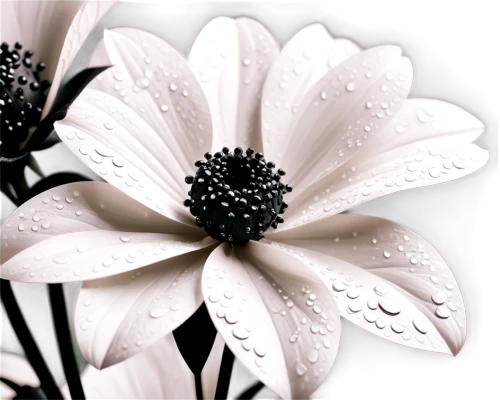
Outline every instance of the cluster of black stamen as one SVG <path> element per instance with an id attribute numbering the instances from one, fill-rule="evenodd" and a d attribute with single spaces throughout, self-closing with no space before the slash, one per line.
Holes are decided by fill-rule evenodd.
<path id="1" fill-rule="evenodd" d="M 45 64 L 40 62 L 34 67 L 32 63 L 33 51 L 29 50 L 23 52 L 21 43 L 16 43 L 12 48 L 5 42 L 0 45 L 1 54 L 0 78 L 1 94 L 0 103 L 1 125 L 1 152 L 3 157 L 15 157 L 19 151 L 19 144 L 25 141 L 31 128 L 38 125 L 40 121 L 43 107 L 46 100 L 46 90 L 51 84 L 47 81 L 41 81 L 39 73 L 45 69 Z"/>
<path id="2" fill-rule="evenodd" d="M 188 193 L 190 197 L 183 203 L 189 208 L 192 215 L 196 216 L 196 222 L 199 227 L 203 227 L 210 236 L 220 241 L 236 245 L 244 244 L 250 240 L 259 240 L 263 237 L 263 233 L 271 226 L 275 229 L 284 219 L 279 215 L 285 212 L 287 205 L 283 200 L 284 193 L 292 191 L 292 187 L 281 182 L 281 177 L 286 174 L 281 168 L 274 172 L 275 164 L 265 160 L 262 153 L 255 153 L 252 148 L 248 148 L 245 153 L 238 147 L 232 152 L 225 146 L 222 151 L 214 154 L 206 153 L 204 161 L 198 161 L 194 164 L 198 169 L 195 176 L 187 176 L 185 182 L 193 185 Z"/>

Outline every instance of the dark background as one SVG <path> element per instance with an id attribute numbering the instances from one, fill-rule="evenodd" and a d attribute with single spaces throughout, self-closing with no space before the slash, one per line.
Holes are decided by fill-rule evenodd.
<path id="1" fill-rule="evenodd" d="M 383 43 L 395 43 L 401 45 L 414 64 L 415 78 L 411 95 L 441 98 L 460 105 L 473 113 L 486 123 L 488 130 L 476 143 L 491 151 L 491 160 L 486 167 L 469 177 L 444 185 L 398 193 L 375 201 L 358 208 L 354 212 L 381 216 L 398 222 L 419 233 L 433 244 L 447 260 L 460 284 L 467 308 L 468 322 L 467 340 L 461 353 L 456 358 L 404 348 L 375 337 L 343 320 L 341 345 L 337 361 L 329 377 L 313 398 L 344 399 L 492 399 L 495 393 L 496 325 L 495 290 L 496 285 L 497 201 L 497 106 L 496 83 L 496 9 L 327 9 L 326 3 L 225 3 L 221 2 L 193 3 L 143 2 L 120 3 L 102 22 L 102 26 L 131 25 L 148 29 L 164 37 L 187 56 L 191 43 L 204 23 L 214 16 L 222 14 L 233 16 L 244 14 L 255 17 L 268 26 L 282 46 L 299 29 L 312 22 L 320 21 L 336 36 L 348 36 L 365 47 Z M 176 339 L 192 369 L 199 370 L 210 347 L 215 331 L 203 306 L 176 334 Z M 220 398 L 274 398 L 273 394 L 246 372 L 226 348 L 217 393 Z M 88 175 L 86 168 L 73 160 L 71 155 L 65 154 L 57 157 L 57 162 L 71 164 L 71 170 L 59 175 L 59 180 L 69 182 Z"/>

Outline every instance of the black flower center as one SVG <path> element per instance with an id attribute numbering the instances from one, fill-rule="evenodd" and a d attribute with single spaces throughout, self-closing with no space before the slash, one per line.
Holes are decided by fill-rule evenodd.
<path id="1" fill-rule="evenodd" d="M 292 191 L 292 186 L 281 183 L 281 178 L 286 174 L 281 168 L 274 172 L 275 164 L 265 160 L 262 153 L 256 153 L 250 148 L 244 153 L 242 149 L 238 147 L 231 153 L 227 147 L 214 154 L 206 153 L 204 161 L 198 161 L 194 164 L 198 169 L 195 176 L 186 176 L 186 183 L 192 184 L 191 189 L 188 194 L 192 197 L 184 202 L 196 218 L 196 222 L 199 227 L 203 227 L 210 236 L 222 242 L 227 242 L 234 245 L 244 244 L 250 240 L 259 240 L 263 237 L 263 233 L 271 226 L 275 229 L 284 219 L 278 215 L 285 212 L 287 205 L 283 200 L 284 193 Z"/>
<path id="2" fill-rule="evenodd" d="M 0 78 L 1 94 L 0 102 L 1 126 L 1 153 L 3 157 L 14 157 L 19 154 L 20 144 L 27 139 L 30 129 L 38 125 L 40 121 L 43 107 L 47 97 L 45 91 L 51 85 L 47 80 L 41 81 L 39 73 L 45 69 L 45 64 L 40 62 L 34 67 L 32 63 L 33 51 L 29 50 L 22 52 L 23 46 L 17 42 L 12 48 L 5 42 L 0 45 L 1 54 Z"/>

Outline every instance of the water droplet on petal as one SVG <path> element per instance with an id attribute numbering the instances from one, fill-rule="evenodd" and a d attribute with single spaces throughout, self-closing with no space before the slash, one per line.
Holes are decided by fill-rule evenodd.
<path id="1" fill-rule="evenodd" d="M 374 289 L 375 293 L 381 296 L 383 296 L 387 294 L 388 292 L 386 288 L 382 286 L 378 285 L 374 287 Z"/>
<path id="2" fill-rule="evenodd" d="M 405 328 L 405 326 L 398 323 L 393 322 L 392 324 L 391 322 L 391 329 L 396 333 L 400 334 L 404 332 Z"/>
<path id="3" fill-rule="evenodd" d="M 447 296 L 443 291 L 439 290 L 434 293 L 433 293 L 431 297 L 433 301 L 436 305 L 442 305 L 447 300 Z"/>
<path id="4" fill-rule="evenodd" d="M 319 357 L 319 353 L 318 350 L 314 349 L 311 349 L 308 353 L 307 358 L 308 356 L 308 361 L 313 364 L 317 362 Z"/>
<path id="5" fill-rule="evenodd" d="M 255 345 L 257 346 L 254 346 L 254 351 L 256 355 L 260 357 L 264 357 L 266 354 L 266 350 L 263 346 L 259 345 Z"/>
<path id="6" fill-rule="evenodd" d="M 419 319 L 413 319 L 413 324 L 416 330 L 423 334 L 427 334 L 428 330 L 427 325 L 423 320 Z"/>
<path id="7" fill-rule="evenodd" d="M 383 298 L 379 299 L 379 307 L 387 314 L 391 315 L 395 315 L 399 314 L 401 310 L 400 307 L 397 302 L 391 299 L 387 298 Z"/>
<path id="8" fill-rule="evenodd" d="M 150 310 L 149 315 L 151 318 L 155 318 L 156 319 L 161 317 L 165 314 L 164 313 L 163 309 L 159 308 L 154 308 Z"/>
<path id="9" fill-rule="evenodd" d="M 233 309 L 228 309 L 225 314 L 225 317 L 224 317 L 227 323 L 232 324 L 233 324 L 237 323 L 239 319 L 239 312 Z"/>
<path id="10" fill-rule="evenodd" d="M 244 328 L 240 326 L 236 326 L 233 330 L 233 335 L 238 339 L 243 340 L 248 338 L 249 336 L 249 332 Z"/>
<path id="11" fill-rule="evenodd" d="M 351 82 L 346 85 L 346 90 L 349 92 L 353 92 L 356 88 L 355 84 L 352 82 Z"/>
<path id="12" fill-rule="evenodd" d="M 58 256 L 53 259 L 53 262 L 57 264 L 65 264 L 69 262 L 70 261 L 69 257 L 65 256 Z"/>
<path id="13" fill-rule="evenodd" d="M 443 306 L 440 306 L 436 308 L 435 313 L 438 317 L 442 319 L 446 319 L 450 317 L 451 313 L 449 309 L 447 307 Z"/>
<path id="14" fill-rule="evenodd" d="M 302 376 L 306 374 L 308 369 L 306 365 L 305 365 L 299 361 L 299 362 L 296 363 L 296 371 L 297 375 Z"/>

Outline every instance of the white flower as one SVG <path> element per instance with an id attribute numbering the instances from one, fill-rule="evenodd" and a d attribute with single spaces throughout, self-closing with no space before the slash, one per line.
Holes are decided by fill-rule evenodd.
<path id="1" fill-rule="evenodd" d="M 1 1 L 2 69 L 2 98 L 0 103 L 2 111 L 2 140 L 1 144 L 2 162 L 6 158 L 15 159 L 27 149 L 27 145 L 35 129 L 43 119 L 57 111 L 53 106 L 63 106 L 67 104 L 55 104 L 56 96 L 65 74 L 86 38 L 100 19 L 113 5 L 115 1 L 69 1 L 65 2 L 49 1 L 28 2 L 20 1 Z"/>
<path id="2" fill-rule="evenodd" d="M 339 343 L 340 316 L 383 338 L 406 346 L 456 355 L 465 341 L 465 311 L 458 285 L 444 260 L 426 241 L 403 226 L 375 217 L 340 213 L 372 199 L 401 190 L 445 182 L 472 173 L 486 163 L 489 153 L 470 143 L 484 130 L 481 122 L 457 106 L 433 99 L 406 99 L 412 82 L 412 66 L 397 46 L 379 46 L 364 50 L 350 40 L 332 38 L 320 24 L 309 25 L 292 38 L 281 52 L 271 34 L 257 20 L 216 18 L 201 31 L 187 60 L 161 39 L 137 29 L 122 28 L 104 32 L 104 46 L 115 68 L 106 71 L 85 90 L 55 129 L 70 149 L 109 184 L 93 182 L 71 184 L 45 192 L 19 208 L 3 225 L 1 278 L 25 282 L 83 282 L 76 309 L 76 329 L 79 345 L 89 363 L 103 369 L 138 353 L 183 323 L 205 301 L 217 329 L 233 353 L 255 376 L 282 398 L 306 398 L 318 388 L 332 367 Z M 224 146 L 261 148 L 266 158 L 287 171 L 286 179 L 295 189 L 284 198 L 290 204 L 278 229 L 265 231 L 265 239 L 234 247 L 205 236 L 183 203 L 189 189 L 183 178 L 195 171 L 193 164 L 208 150 L 218 151 Z"/>
<path id="3" fill-rule="evenodd" d="M 184 399 L 196 397 L 194 377 L 178 350 L 173 335 L 167 335 L 139 355 L 124 362 L 100 371 L 89 365 L 82 372 L 81 379 L 86 398 L 91 399 L 137 399 L 141 398 L 154 399 Z M 28 385 L 35 388 L 39 387 L 39 381 L 37 376 L 25 359 L 15 354 L 2 352 L 0 358 L 2 370 L 2 377 L 20 386 Z M 0 382 L 0 395 L 2 399 L 15 399 L 15 393 L 6 383 Z M 64 399 L 72 399 L 67 385 L 63 385 L 61 389 Z M 203 382 L 205 390 L 207 382 Z M 175 363 L 175 368 L 170 367 Z"/>

